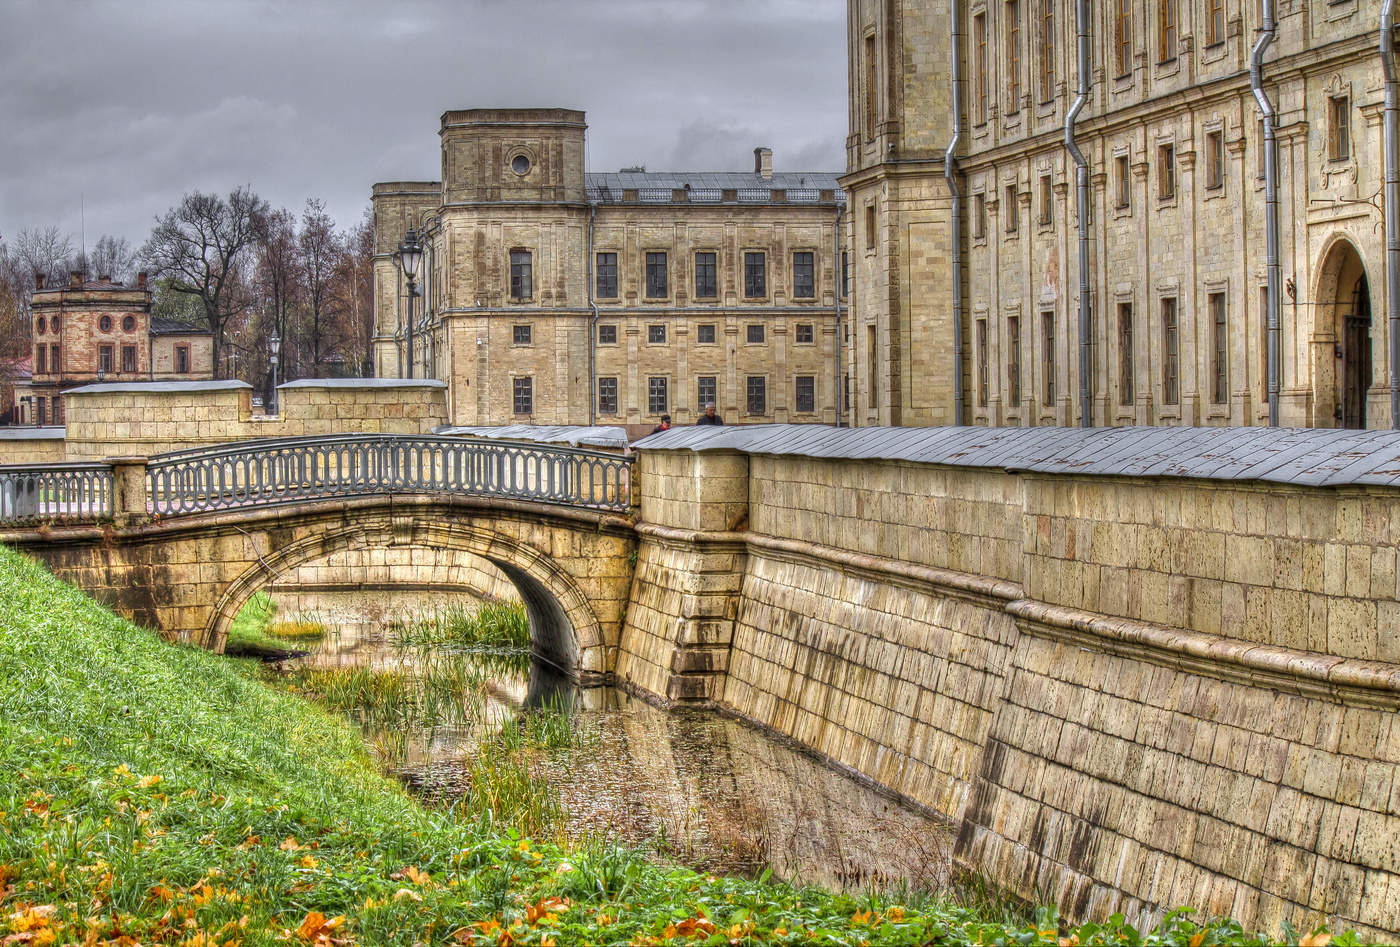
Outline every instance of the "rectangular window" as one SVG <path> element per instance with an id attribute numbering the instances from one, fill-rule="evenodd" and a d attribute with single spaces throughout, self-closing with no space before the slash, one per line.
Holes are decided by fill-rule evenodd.
<path id="1" fill-rule="evenodd" d="M 849 266 L 848 251 L 842 250 L 840 256 L 841 273 L 840 282 L 840 293 L 843 298 L 847 297 L 849 292 Z"/>
<path id="2" fill-rule="evenodd" d="M 1042 362 L 1043 384 L 1043 404 L 1047 407 L 1054 407 L 1056 394 L 1056 371 L 1054 317 L 1053 311 L 1043 311 L 1042 316 Z"/>
<path id="3" fill-rule="evenodd" d="M 876 246 L 876 212 L 873 204 L 867 204 L 865 210 L 866 249 L 874 249 Z"/>
<path id="4" fill-rule="evenodd" d="M 1016 187 L 1013 183 L 1005 186 L 1003 216 L 1005 223 L 1004 228 L 1006 233 L 1011 234 L 1017 232 L 1019 224 L 1019 211 Z"/>
<path id="5" fill-rule="evenodd" d="M 1055 65 L 1054 61 L 1055 51 L 1055 0 L 1040 0 L 1041 5 L 1038 42 L 1040 99 L 1043 104 L 1053 100 L 1055 89 Z"/>
<path id="6" fill-rule="evenodd" d="M 135 373 L 137 370 L 137 348 L 133 345 L 123 345 L 121 352 L 121 369 L 122 373 Z"/>
<path id="7" fill-rule="evenodd" d="M 797 413 L 809 414 L 815 412 L 815 376 L 807 375 L 800 375 L 795 377 L 795 409 Z"/>
<path id="8" fill-rule="evenodd" d="M 795 327 L 795 341 L 800 344 L 809 344 L 814 342 L 814 328 L 812 324 L 797 324 Z"/>
<path id="9" fill-rule="evenodd" d="M 713 324 L 701 324 L 697 326 L 697 342 L 703 344 L 713 344 L 716 340 L 716 326 Z"/>
<path id="10" fill-rule="evenodd" d="M 695 253 L 695 294 L 697 298 L 713 298 L 717 296 L 717 254 L 712 251 L 704 251 Z"/>
<path id="11" fill-rule="evenodd" d="M 973 195 L 973 231 L 972 236 L 974 240 L 981 240 L 985 238 L 986 232 L 986 206 L 985 195 L 979 192 Z"/>
<path id="12" fill-rule="evenodd" d="M 1045 174 L 1040 177 L 1039 182 L 1040 197 L 1039 220 L 1040 225 L 1050 225 L 1053 220 L 1053 188 L 1051 175 Z"/>
<path id="13" fill-rule="evenodd" d="M 529 300 L 532 296 L 532 259 L 531 252 L 527 250 L 510 250 L 511 277 L 510 290 L 511 298 L 515 300 Z"/>
<path id="14" fill-rule="evenodd" d="M 867 387 L 868 409 L 872 411 L 876 410 L 878 406 L 878 382 L 879 376 L 877 368 L 877 334 L 875 326 L 867 326 L 867 368 L 868 378 Z"/>
<path id="15" fill-rule="evenodd" d="M 1225 25 L 1224 0 L 1205 0 L 1205 46 L 1213 46 L 1225 42 Z"/>
<path id="16" fill-rule="evenodd" d="M 1167 405 L 1175 405 L 1179 403 L 1178 374 L 1179 345 L 1177 315 L 1177 298 L 1162 298 L 1161 303 L 1162 329 L 1162 402 Z"/>
<path id="17" fill-rule="evenodd" d="M 533 377 L 517 377 L 512 379 L 513 387 L 513 409 L 515 415 L 529 415 L 533 413 Z"/>
<path id="18" fill-rule="evenodd" d="M 1212 357 L 1211 372 L 1211 401 L 1215 404 L 1225 404 L 1228 400 L 1228 357 L 1227 342 L 1226 297 L 1222 291 L 1208 295 L 1208 308 L 1211 322 L 1212 340 L 1211 353 Z"/>
<path id="19" fill-rule="evenodd" d="M 718 405 L 717 392 L 717 376 L 697 376 L 697 405 L 702 412 L 707 405 L 713 404 Z"/>
<path id="20" fill-rule="evenodd" d="M 614 324 L 598 324 L 598 344 L 617 344 L 617 326 Z"/>
<path id="21" fill-rule="evenodd" d="M 865 37 L 864 45 L 865 53 L 866 92 L 865 103 L 865 140 L 873 140 L 875 136 L 878 95 L 878 70 L 876 60 L 876 38 L 872 35 Z"/>
<path id="22" fill-rule="evenodd" d="M 815 276 L 814 253 L 810 251 L 798 251 L 793 253 L 793 297 L 798 298 L 813 298 L 815 294 Z"/>
<path id="23" fill-rule="evenodd" d="M 106 374 L 112 373 L 114 368 L 114 349 L 112 345 L 101 345 L 99 349 L 98 368 L 101 373 Z"/>
<path id="24" fill-rule="evenodd" d="M 750 324 L 746 326 L 746 342 L 753 344 L 760 344 L 764 342 L 765 338 L 765 326 L 762 324 Z"/>
<path id="25" fill-rule="evenodd" d="M 1269 342 L 1268 319 L 1268 289 L 1266 284 L 1259 287 L 1259 356 L 1260 404 L 1268 404 L 1268 352 Z"/>
<path id="26" fill-rule="evenodd" d="M 653 344 L 665 344 L 667 336 L 665 324 L 650 324 L 648 327 L 648 343 Z"/>
<path id="27" fill-rule="evenodd" d="M 1267 157 L 1267 152 L 1264 122 L 1262 118 L 1257 121 L 1256 150 L 1256 176 L 1260 181 L 1265 178 L 1267 169 L 1266 165 Z"/>
<path id="28" fill-rule="evenodd" d="M 1347 160 L 1350 156 L 1350 119 L 1349 96 L 1343 95 L 1328 98 L 1328 130 L 1329 160 Z"/>
<path id="29" fill-rule="evenodd" d="M 660 415 L 668 412 L 668 378 L 661 376 L 648 376 L 648 412 L 652 415 Z"/>
<path id="30" fill-rule="evenodd" d="M 1205 144 L 1206 184 L 1207 189 L 1218 189 L 1222 187 L 1224 182 L 1224 163 L 1223 130 L 1207 131 Z"/>
<path id="31" fill-rule="evenodd" d="M 766 414 L 766 376 L 746 376 L 747 413 L 752 416 L 761 416 Z"/>
<path id="32" fill-rule="evenodd" d="M 1130 157 L 1126 153 L 1114 157 L 1115 169 L 1115 202 L 1117 209 L 1130 209 L 1131 199 L 1131 180 Z"/>
<path id="33" fill-rule="evenodd" d="M 42 425 L 47 424 L 47 399 L 44 397 L 37 397 L 35 403 L 36 407 L 35 414 L 35 420 L 37 424 Z"/>
<path id="34" fill-rule="evenodd" d="M 654 299 L 665 298 L 668 294 L 667 255 L 663 252 L 646 252 L 645 257 L 646 283 L 646 297 Z"/>
<path id="35" fill-rule="evenodd" d="M 1020 46 L 1020 0 L 1006 0 L 1006 39 L 1007 81 L 1007 115 L 1014 115 L 1019 112 L 1022 95 L 1020 80 L 1021 51 Z"/>
<path id="36" fill-rule="evenodd" d="M 978 378 L 978 405 L 985 408 L 988 403 L 988 391 L 989 387 L 987 375 L 988 363 L 988 342 L 987 323 L 986 319 L 978 319 L 976 326 L 976 354 Z"/>
<path id="37" fill-rule="evenodd" d="M 191 372 L 189 350 L 188 346 L 177 346 L 175 350 L 175 369 L 176 373 L 184 374 Z"/>
<path id="38" fill-rule="evenodd" d="M 61 354 L 61 348 L 59 344 L 51 344 L 50 349 L 49 372 L 59 375 L 62 371 Z"/>
<path id="39" fill-rule="evenodd" d="M 1118 377 L 1119 405 L 1128 406 L 1133 405 L 1135 398 L 1135 362 L 1132 303 L 1119 303 L 1118 311 L 1119 379 Z"/>
<path id="40" fill-rule="evenodd" d="M 1174 144 L 1161 144 L 1158 149 L 1158 180 L 1159 200 L 1169 200 L 1175 197 L 1176 189 Z"/>
<path id="41" fill-rule="evenodd" d="M 1165 63 L 1175 59 L 1177 55 L 1177 0 L 1157 0 L 1157 31 L 1158 59 L 1159 63 Z"/>
<path id="42" fill-rule="evenodd" d="M 598 377 L 598 413 L 602 415 L 616 415 L 618 411 L 618 383 L 616 377 Z"/>
<path id="43" fill-rule="evenodd" d="M 744 294 L 746 298 L 760 298 L 766 296 L 766 254 L 761 251 L 745 251 L 744 256 Z"/>
<path id="44" fill-rule="evenodd" d="M 613 252 L 598 252 L 596 256 L 596 297 L 602 299 L 614 299 L 618 297 L 618 289 L 617 254 Z"/>
<path id="45" fill-rule="evenodd" d="M 988 84 L 986 13 L 979 13 L 973 16 L 974 94 L 974 115 L 976 124 L 986 123 L 988 115 L 987 100 Z"/>
<path id="46" fill-rule="evenodd" d="M 529 345 L 532 341 L 532 327 L 528 324 L 524 325 L 514 325 L 512 328 L 512 344 L 517 345 Z"/>
<path id="47" fill-rule="evenodd" d="M 1125 77 L 1132 73 L 1132 40 L 1131 17 L 1131 0 L 1115 0 L 1114 23 L 1114 53 L 1115 73 L 1116 77 Z"/>
<path id="48" fill-rule="evenodd" d="M 1007 326 L 1007 365 L 1008 373 L 1007 402 L 1010 407 L 1019 407 L 1021 403 L 1021 380 L 1022 376 L 1021 341 L 1019 317 L 1008 317 Z"/>
<path id="49" fill-rule="evenodd" d="M 37 374 L 43 374 L 47 373 L 46 365 L 47 349 L 46 345 L 36 345 L 35 352 L 34 372 Z"/>

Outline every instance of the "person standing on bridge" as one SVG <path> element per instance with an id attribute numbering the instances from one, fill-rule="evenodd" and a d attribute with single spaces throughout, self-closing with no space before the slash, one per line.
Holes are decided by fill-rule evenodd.
<path id="1" fill-rule="evenodd" d="M 716 405 L 711 402 L 704 405 L 704 412 L 696 422 L 696 426 L 707 425 L 719 426 L 724 424 L 722 419 L 716 412 Z"/>

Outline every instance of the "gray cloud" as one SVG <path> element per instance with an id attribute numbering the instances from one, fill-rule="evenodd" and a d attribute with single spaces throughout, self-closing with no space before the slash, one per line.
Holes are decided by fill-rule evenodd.
<path id="1" fill-rule="evenodd" d="M 6 0 L 0 23 L 0 235 L 52 223 L 78 234 L 80 194 L 90 243 L 106 231 L 143 243 L 152 219 L 194 188 L 223 191 L 248 183 L 271 202 L 298 210 L 307 196 L 322 197 L 342 228 L 359 220 L 375 180 L 438 177 L 437 124 L 443 110 L 480 106 L 566 106 L 588 110 L 590 168 L 604 171 L 639 163 L 655 169 L 743 170 L 751 166 L 754 145 L 770 145 L 779 170 L 839 170 L 844 163 L 845 105 L 844 0 L 316 0 Z"/>

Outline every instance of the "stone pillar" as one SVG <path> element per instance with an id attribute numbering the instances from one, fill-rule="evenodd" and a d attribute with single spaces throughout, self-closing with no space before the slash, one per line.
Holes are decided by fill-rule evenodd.
<path id="1" fill-rule="evenodd" d="M 113 485 L 112 512 L 115 526 L 122 527 L 145 521 L 149 516 L 146 470 L 147 458 L 143 456 L 110 457 L 105 461 L 113 467 Z"/>

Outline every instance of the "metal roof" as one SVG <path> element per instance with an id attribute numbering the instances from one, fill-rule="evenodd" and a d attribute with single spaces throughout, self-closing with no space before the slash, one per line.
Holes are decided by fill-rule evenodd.
<path id="1" fill-rule="evenodd" d="M 152 335 L 194 334 L 208 335 L 212 334 L 209 329 L 195 325 L 160 316 L 152 316 L 150 322 L 150 331 Z"/>
<path id="2" fill-rule="evenodd" d="M 0 440 L 63 440 L 65 436 L 65 426 L 6 426 L 0 428 Z"/>
<path id="3" fill-rule="evenodd" d="M 120 393 L 173 393 L 219 391 L 251 389 L 252 386 L 245 382 L 233 380 L 209 380 L 203 381 L 129 382 L 90 384 L 63 392 L 65 397 L 77 394 Z"/>
<path id="4" fill-rule="evenodd" d="M 897 428 L 836 428 L 819 425 L 758 425 L 722 427 L 679 427 L 641 439 L 634 446 L 640 449 L 732 450 L 754 454 L 780 454 L 845 459 L 898 460 L 953 466 L 985 467 L 1045 473 L 1275 482 L 1307 486 L 1371 485 L 1400 487 L 1400 432 L 1258 427 L 981 428 L 977 427 Z"/>
<path id="5" fill-rule="evenodd" d="M 433 434 L 553 444 L 567 444 L 573 446 L 586 446 L 622 450 L 628 446 L 628 440 L 624 428 L 611 426 L 555 426 L 517 425 L 480 427 L 462 426 L 444 426 L 433 429 Z"/>
<path id="6" fill-rule="evenodd" d="M 364 378 L 311 378 L 288 382 L 278 385 L 278 389 L 295 388 L 373 389 L 414 388 L 445 388 L 447 383 L 437 379 Z"/>

